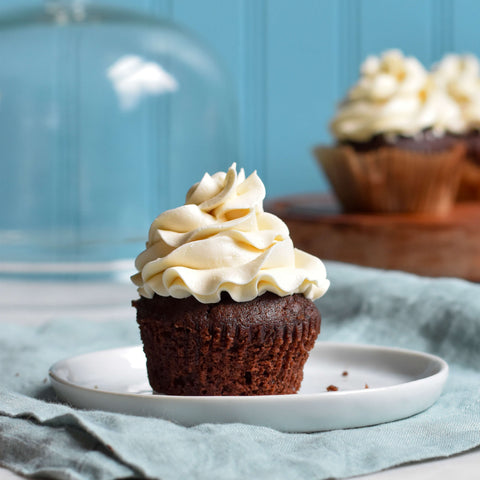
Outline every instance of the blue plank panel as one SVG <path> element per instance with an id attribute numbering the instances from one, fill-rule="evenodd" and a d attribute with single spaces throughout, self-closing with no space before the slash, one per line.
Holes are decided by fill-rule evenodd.
<path id="1" fill-rule="evenodd" d="M 454 0 L 431 0 L 431 17 L 432 37 L 431 60 L 430 64 L 425 65 L 429 67 L 434 63 L 439 61 L 446 53 L 453 50 L 453 6 Z"/>
<path id="2" fill-rule="evenodd" d="M 226 92 L 218 93 L 217 99 L 214 91 L 210 92 L 212 97 L 210 103 L 205 99 L 197 99 L 191 106 L 197 105 L 199 109 L 215 110 L 220 115 L 224 114 L 217 107 L 223 103 L 224 108 L 229 110 L 230 125 L 218 125 L 207 131 L 202 121 L 197 130 L 205 135 L 217 135 L 212 129 L 216 127 L 222 145 L 216 146 L 211 143 L 207 145 L 191 146 L 191 155 L 186 144 L 180 151 L 178 155 L 173 158 L 169 167 L 169 174 L 171 190 L 170 202 L 173 206 L 183 201 L 186 190 L 193 182 L 199 181 L 204 172 L 214 173 L 218 170 L 226 170 L 232 162 L 238 160 L 236 153 L 238 149 L 238 100 L 240 93 L 240 68 L 241 44 L 239 22 L 241 0 L 231 0 L 227 2 L 220 0 L 182 0 L 173 2 L 172 19 L 179 25 L 185 27 L 198 36 L 196 43 L 207 50 L 217 60 L 221 73 L 227 81 Z M 233 155 L 228 155 L 226 151 L 228 143 L 232 143 Z M 177 119 L 180 124 L 183 119 Z M 180 142 L 174 142 L 178 147 Z"/>
<path id="3" fill-rule="evenodd" d="M 265 1 L 251 0 L 244 0 L 242 4 L 239 27 L 241 43 L 239 95 L 240 123 L 239 127 L 241 164 L 246 168 L 247 172 L 257 170 L 261 178 L 265 179 L 266 163 L 266 57 L 266 18 L 267 10 Z"/>
<path id="4" fill-rule="evenodd" d="M 453 3 L 452 21 L 453 20 L 453 50 L 460 53 L 473 53 L 480 57 L 480 37 L 479 33 L 480 29 L 480 2 L 477 0 L 455 0 Z"/>
<path id="5" fill-rule="evenodd" d="M 311 150 L 314 145 L 330 141 L 327 129 L 328 122 L 332 115 L 337 95 L 336 57 L 338 48 L 336 31 L 336 2 L 312 0 L 304 0 L 300 2 L 292 2 L 288 0 L 273 0 L 268 2 L 267 20 L 266 97 L 267 118 L 266 133 L 267 164 L 266 173 L 267 192 L 270 197 L 300 192 L 325 190 L 327 185 L 311 154 Z"/>
<path id="6" fill-rule="evenodd" d="M 360 20 L 362 3 L 358 0 L 339 0 L 338 5 L 338 12 L 335 24 L 337 29 L 338 43 L 335 68 L 338 73 L 338 85 L 339 95 L 335 100 L 337 104 L 351 86 L 358 79 L 358 69 L 363 57 L 361 50 L 362 40 L 361 36 L 363 24 Z"/>
<path id="7" fill-rule="evenodd" d="M 3 0 L 0 4 L 0 13 L 6 12 L 10 12 L 16 9 L 21 9 L 37 7 L 45 3 L 41 0 Z"/>
<path id="8" fill-rule="evenodd" d="M 390 48 L 399 48 L 409 55 L 414 55 L 427 65 L 433 61 L 432 30 L 432 10 L 439 0 L 430 1 L 404 0 L 399 2 L 380 0 L 362 0 L 360 15 L 361 30 L 360 35 L 360 52 L 362 59 L 369 54 L 377 53 Z"/>
<path id="9" fill-rule="evenodd" d="M 238 82 L 239 57 L 241 53 L 240 39 L 238 28 L 241 0 L 203 0 L 174 0 L 173 5 L 173 20 L 197 33 L 227 69 L 235 82 Z"/>
<path id="10" fill-rule="evenodd" d="M 102 0 L 98 2 L 93 2 L 90 4 L 104 6 L 112 8 L 126 9 L 133 10 L 143 13 L 150 13 L 151 7 L 150 0 Z"/>

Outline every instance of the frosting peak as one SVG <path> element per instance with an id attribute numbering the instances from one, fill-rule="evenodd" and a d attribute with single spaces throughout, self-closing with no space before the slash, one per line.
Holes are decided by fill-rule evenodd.
<path id="1" fill-rule="evenodd" d="M 138 271 L 132 278 L 142 296 L 150 298 L 155 294 L 183 298 L 192 295 L 202 303 L 215 303 L 220 301 L 221 293 L 225 291 L 236 301 L 249 301 L 269 291 L 281 296 L 300 293 L 312 300 L 321 297 L 329 287 L 324 265 L 318 258 L 294 248 L 287 226 L 277 217 L 263 211 L 263 200 L 265 196 L 265 187 L 255 171 L 247 179 L 242 168 L 237 174 L 235 163 L 227 172 L 219 172 L 211 176 L 206 173 L 201 181 L 192 186 L 187 193 L 185 205 L 165 212 L 155 219 L 150 228 L 146 249 L 137 257 L 135 264 Z"/>
<path id="2" fill-rule="evenodd" d="M 207 172 L 199 183 L 197 183 L 190 188 L 186 196 L 186 204 L 193 204 L 197 205 L 199 209 L 212 215 L 219 221 L 236 218 L 246 213 L 245 210 L 255 209 L 255 211 L 262 210 L 263 199 L 265 198 L 265 187 L 255 171 L 246 180 L 244 170 L 242 168 L 237 175 L 235 163 L 227 172 L 218 172 L 211 177 Z"/>

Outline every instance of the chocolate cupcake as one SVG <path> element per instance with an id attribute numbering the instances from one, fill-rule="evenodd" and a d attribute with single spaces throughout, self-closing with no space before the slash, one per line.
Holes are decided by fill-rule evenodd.
<path id="1" fill-rule="evenodd" d="M 234 164 L 227 173 L 207 174 L 188 191 L 185 205 L 163 213 L 152 223 L 146 250 L 136 258 L 138 272 L 132 279 L 138 287 L 140 299 L 133 302 L 147 361 L 147 370 L 151 386 L 156 392 L 174 395 L 265 395 L 295 393 L 299 389 L 303 375 L 303 367 L 320 331 L 320 315 L 313 301 L 323 295 L 329 285 L 323 264 L 319 259 L 294 248 L 286 225 L 277 217 L 263 211 L 264 185 L 255 173 L 246 179 L 242 170 L 237 174 Z"/>
<path id="2" fill-rule="evenodd" d="M 331 124 L 331 130 L 337 142 L 334 147 L 317 147 L 315 153 L 345 211 L 385 213 L 404 212 L 445 213 L 451 208 L 457 192 L 459 176 L 459 166 L 464 150 L 463 144 L 455 134 L 461 129 L 462 123 L 458 107 L 442 89 L 438 87 L 424 68 L 415 58 L 405 57 L 397 50 L 385 52 L 381 57 L 368 57 L 362 66 L 360 80 L 350 91 L 340 106 Z"/>
<path id="3" fill-rule="evenodd" d="M 467 55 L 448 54 L 439 63 L 434 66 L 432 76 L 439 87 L 444 89 L 451 99 L 457 103 L 461 113 L 463 125 L 457 137 L 464 141 L 466 148 L 466 154 L 460 166 L 460 182 L 457 199 L 461 201 L 480 201 L 480 65 L 478 59 L 473 55 Z"/>
<path id="4" fill-rule="evenodd" d="M 256 299 L 245 302 L 236 302 L 224 294 L 219 302 L 212 304 L 201 303 L 192 296 L 185 299 L 155 296 L 151 299 L 141 298 L 133 303 L 137 309 L 141 334 L 146 355 L 150 384 L 155 391 L 174 395 L 250 395 L 291 394 L 296 392 L 300 387 L 303 376 L 303 366 L 320 330 L 320 315 L 313 302 L 298 294 L 283 297 L 267 292 Z"/>

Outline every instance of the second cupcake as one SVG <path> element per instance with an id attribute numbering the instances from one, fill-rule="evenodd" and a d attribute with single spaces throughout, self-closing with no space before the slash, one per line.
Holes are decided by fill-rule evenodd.
<path id="1" fill-rule="evenodd" d="M 453 133 L 461 130 L 463 125 L 459 107 L 442 89 L 437 86 L 422 65 L 414 57 L 405 57 L 398 49 L 385 52 L 381 57 L 368 57 L 363 64 L 359 81 L 348 93 L 347 97 L 341 104 L 331 124 L 331 130 L 338 144 L 333 147 L 318 147 L 315 153 L 344 209 L 350 211 L 389 213 L 398 212 L 444 214 L 451 208 L 457 192 L 459 177 L 459 167 L 465 147 Z"/>

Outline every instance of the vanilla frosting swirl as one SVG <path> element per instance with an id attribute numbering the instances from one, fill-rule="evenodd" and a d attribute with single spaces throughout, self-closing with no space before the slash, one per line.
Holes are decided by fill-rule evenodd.
<path id="1" fill-rule="evenodd" d="M 429 74 L 415 57 L 405 57 L 399 50 L 391 50 L 384 53 L 381 57 L 369 56 L 361 66 L 361 75 L 358 83 L 351 88 L 346 98 L 341 104 L 330 126 L 333 134 L 340 141 L 364 142 L 379 134 L 392 137 L 399 135 L 412 137 L 426 129 L 432 129 L 433 133 L 440 135 L 447 131 L 459 132 L 463 126 L 459 109 L 455 102 L 434 82 Z"/>
<path id="2" fill-rule="evenodd" d="M 184 298 L 192 295 L 202 303 L 215 303 L 220 301 L 221 293 L 226 292 L 237 302 L 249 301 L 268 291 L 281 296 L 299 293 L 313 301 L 323 295 L 329 286 L 324 265 L 318 258 L 294 248 L 287 226 L 278 217 L 263 211 L 264 185 L 255 172 L 245 179 L 243 168 L 237 173 L 234 163 L 227 172 L 218 172 L 211 176 L 207 174 L 187 192 L 185 205 L 164 212 L 155 219 L 151 226 L 145 250 L 138 256 L 135 263 L 138 273 L 131 278 L 142 297 L 152 298 L 154 294 L 179 298 Z"/>
<path id="3" fill-rule="evenodd" d="M 459 106 L 464 123 L 464 132 L 473 129 L 478 129 L 480 126 L 480 64 L 477 58 L 473 55 L 468 55 L 448 54 L 438 63 L 433 68 L 433 78 L 439 87 L 444 89 L 448 94 Z"/>

